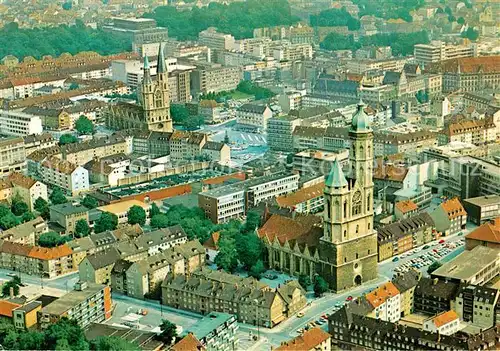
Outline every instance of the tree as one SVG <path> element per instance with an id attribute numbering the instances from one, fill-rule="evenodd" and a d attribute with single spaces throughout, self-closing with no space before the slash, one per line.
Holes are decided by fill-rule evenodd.
<path id="1" fill-rule="evenodd" d="M 11 209 L 4 204 L 0 204 L 0 218 L 10 213 L 11 213 Z"/>
<path id="2" fill-rule="evenodd" d="M 141 350 L 135 343 L 129 342 L 127 340 L 114 336 L 100 336 L 90 342 L 90 350 L 101 351 L 120 351 L 124 350 L 131 351 L 139 351 Z"/>
<path id="3" fill-rule="evenodd" d="M 266 270 L 262 261 L 262 260 L 259 259 L 251 268 L 249 272 L 249 276 L 251 276 L 257 279 L 259 279 L 261 278 L 261 274 Z"/>
<path id="4" fill-rule="evenodd" d="M 321 277 L 322 276 L 316 275 L 314 279 L 314 292 L 316 297 L 320 297 L 321 296 L 326 292 L 328 291 L 328 286 L 327 282 Z"/>
<path id="5" fill-rule="evenodd" d="M 79 88 L 79 84 L 74 82 L 72 82 L 69 87 L 69 90 L 75 90 Z"/>
<path id="6" fill-rule="evenodd" d="M 27 204 L 23 200 L 19 194 L 16 194 L 12 199 L 11 210 L 14 215 L 19 216 L 20 216 L 29 211 L 29 208 Z"/>
<path id="7" fill-rule="evenodd" d="M 151 205 L 150 210 L 150 216 L 151 218 L 156 215 L 161 214 L 161 212 L 159 208 L 156 204 L 156 203 L 153 202 Z"/>
<path id="8" fill-rule="evenodd" d="M 49 219 L 48 218 L 50 214 L 49 211 L 49 205 L 47 201 L 41 197 L 38 197 L 35 201 L 34 205 L 34 209 L 45 219 Z"/>
<path id="9" fill-rule="evenodd" d="M 62 4 L 62 8 L 67 11 L 72 9 L 72 3 L 70 2 L 65 2 Z"/>
<path id="10" fill-rule="evenodd" d="M 6 230 L 14 227 L 18 225 L 19 225 L 19 219 L 12 213 L 10 212 L 4 216 L 0 218 L 0 228 L 4 230 Z"/>
<path id="11" fill-rule="evenodd" d="M 2 295 L 5 297 L 10 295 L 11 287 L 13 290 L 13 292 L 14 296 L 18 296 L 20 291 L 19 282 L 17 281 L 12 280 L 5 282 L 2 286 Z"/>
<path id="12" fill-rule="evenodd" d="M 236 249 L 235 240 L 228 235 L 222 235 L 225 233 L 221 233 L 221 236 L 219 240 L 219 251 L 214 260 L 215 263 L 219 269 L 223 269 L 227 272 L 233 272 L 236 268 L 238 264 L 238 253 Z"/>
<path id="13" fill-rule="evenodd" d="M 95 233 L 99 233 L 110 230 L 114 230 L 117 228 L 118 224 L 118 218 L 115 214 L 108 212 L 102 212 L 100 218 L 95 222 L 94 231 Z"/>
<path id="14" fill-rule="evenodd" d="M 26 211 L 28 212 L 23 213 L 21 217 L 21 222 L 24 223 L 25 223 L 32 220 L 36 218 L 36 216 L 30 211 Z"/>
<path id="15" fill-rule="evenodd" d="M 99 205 L 97 199 L 94 198 L 89 195 L 86 195 L 80 204 L 89 209 L 93 209 L 98 207 Z"/>
<path id="16" fill-rule="evenodd" d="M 479 37 L 479 32 L 475 30 L 471 27 L 469 27 L 466 31 L 462 32 L 461 36 L 466 38 L 472 41 L 476 41 Z"/>
<path id="17" fill-rule="evenodd" d="M 298 281 L 301 286 L 306 291 L 311 284 L 311 280 L 309 276 L 307 275 L 299 275 Z"/>
<path id="18" fill-rule="evenodd" d="M 151 218 L 151 227 L 156 228 L 165 228 L 169 226 L 169 221 L 167 215 L 163 214 L 157 214 Z"/>
<path id="19" fill-rule="evenodd" d="M 68 346 L 70 347 L 66 350 L 88 350 L 89 346 L 82 329 L 77 323 L 76 319 L 70 319 L 63 317 L 54 324 L 50 324 L 44 332 L 44 341 L 43 345 L 39 346 L 38 349 L 54 350 L 57 346 L 61 347 L 66 346 L 66 343 L 61 340 L 66 340 Z"/>
<path id="20" fill-rule="evenodd" d="M 133 225 L 135 224 L 144 225 L 146 221 L 146 212 L 142 207 L 135 205 L 134 204 L 128 211 L 127 215 L 129 224 Z"/>
<path id="21" fill-rule="evenodd" d="M 252 233 L 260 226 L 261 218 L 260 214 L 257 211 L 253 210 L 249 210 L 251 211 L 248 211 L 244 228 L 245 233 L 246 232 L 252 232 Z"/>
<path id="22" fill-rule="evenodd" d="M 75 143 L 79 143 L 77 142 L 79 141 L 77 137 L 71 134 L 64 134 L 60 136 L 59 141 L 59 145 L 63 145 Z"/>
<path id="23" fill-rule="evenodd" d="M 462 25 L 465 24 L 465 20 L 464 17 L 460 17 L 457 19 L 457 23 Z"/>
<path id="24" fill-rule="evenodd" d="M 429 267 L 428 266 L 427 272 L 429 275 L 442 266 L 442 264 L 438 261 L 433 262 Z"/>
<path id="25" fill-rule="evenodd" d="M 87 236 L 90 234 L 90 228 L 86 220 L 84 219 L 80 219 L 76 222 L 75 227 L 75 236 L 79 238 Z"/>
<path id="26" fill-rule="evenodd" d="M 185 105 L 179 104 L 171 104 L 170 108 L 170 112 L 173 123 L 183 125 L 189 116 L 189 112 Z"/>
<path id="27" fill-rule="evenodd" d="M 199 115 L 194 115 L 196 116 L 189 116 L 184 123 L 185 128 L 189 130 L 192 130 L 197 129 L 204 124 L 204 117 Z"/>
<path id="28" fill-rule="evenodd" d="M 163 319 L 159 327 L 160 327 L 161 332 L 159 335 L 160 340 L 164 342 L 167 346 L 172 344 L 177 336 L 177 329 L 176 325 L 167 320 Z"/>
<path id="29" fill-rule="evenodd" d="M 42 247 L 51 248 L 56 247 L 63 244 L 68 241 L 72 238 L 68 236 L 61 236 L 60 234 L 53 231 L 51 231 L 41 234 L 38 240 L 38 245 Z"/>
<path id="30" fill-rule="evenodd" d="M 55 205 L 67 203 L 68 201 L 61 188 L 57 187 L 55 187 L 49 197 L 50 201 Z"/>
<path id="31" fill-rule="evenodd" d="M 94 126 L 91 120 L 84 115 L 82 115 L 76 120 L 75 124 L 75 128 L 81 136 L 82 135 L 90 135 L 94 133 Z"/>
<path id="32" fill-rule="evenodd" d="M 262 242 L 258 236 L 253 231 L 248 233 L 242 233 L 235 236 L 236 246 L 239 261 L 243 264 L 246 269 L 250 269 L 262 256 L 263 246 Z"/>

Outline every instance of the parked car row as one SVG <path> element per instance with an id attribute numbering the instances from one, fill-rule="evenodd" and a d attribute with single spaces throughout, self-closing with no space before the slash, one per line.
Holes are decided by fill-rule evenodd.
<path id="1" fill-rule="evenodd" d="M 318 320 L 314 321 L 311 321 L 304 326 L 304 328 L 301 328 L 296 331 L 298 334 L 302 334 L 305 331 L 315 327 L 321 326 L 327 323 L 330 315 L 336 312 L 341 308 L 343 307 L 345 303 L 343 302 L 336 302 L 330 314 L 324 313 Z M 300 312 L 297 315 L 298 319 L 304 316 L 304 313 Z M 352 296 L 348 296 L 345 301 L 350 301 L 354 298 Z"/>

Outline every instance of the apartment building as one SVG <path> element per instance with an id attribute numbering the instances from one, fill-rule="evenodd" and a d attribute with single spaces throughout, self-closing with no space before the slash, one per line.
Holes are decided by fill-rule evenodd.
<path id="1" fill-rule="evenodd" d="M 12 185 L 12 196 L 19 196 L 28 206 L 30 211 L 33 211 L 35 202 L 39 197 L 47 201 L 48 201 L 47 186 L 43 183 L 25 175 L 21 173 L 17 172 L 12 172 L 8 178 Z"/>
<path id="2" fill-rule="evenodd" d="M 38 319 L 40 328 L 44 329 L 55 323 L 59 320 L 64 317 L 75 320 L 80 327 L 84 328 L 88 326 L 92 323 L 100 323 L 105 321 L 111 317 L 112 307 L 111 290 L 109 286 L 84 282 L 78 282 L 75 286 L 75 290 L 71 291 L 44 307 L 38 314 Z"/>
<path id="3" fill-rule="evenodd" d="M 294 116 L 288 116 L 284 117 L 274 117 L 268 120 L 267 129 L 268 136 L 267 137 L 267 142 L 270 149 L 274 151 L 283 151 L 288 152 L 293 149 L 293 132 L 296 127 L 300 125 L 302 121 L 298 118 Z"/>
<path id="4" fill-rule="evenodd" d="M 241 67 L 225 66 L 218 64 L 210 64 L 198 64 L 196 69 L 191 74 L 191 90 L 193 95 L 206 94 L 210 92 L 217 93 L 223 91 L 231 91 L 236 89 L 243 77 L 243 73 Z"/>
<path id="5" fill-rule="evenodd" d="M 110 137 L 98 138 L 83 142 L 64 145 L 61 149 L 62 158 L 67 161 L 77 166 L 83 166 L 88 162 L 96 158 L 99 159 L 104 157 L 121 153 L 126 154 L 130 154 L 132 151 L 132 143 L 130 138 L 125 138 L 118 135 L 114 135 Z"/>
<path id="6" fill-rule="evenodd" d="M 486 195 L 488 196 L 483 196 L 465 199 L 463 202 L 464 207 L 467 213 L 468 220 L 477 225 L 480 225 L 485 222 L 492 221 L 500 217 L 500 195 Z"/>
<path id="7" fill-rule="evenodd" d="M 290 61 L 307 60 L 312 58 L 312 45 L 307 43 L 301 43 L 293 44 L 287 41 L 283 41 L 278 45 L 273 45 L 272 50 L 272 55 L 274 59 L 280 62 L 285 61 Z"/>
<path id="8" fill-rule="evenodd" d="M 271 328 L 288 318 L 292 316 L 306 305 L 304 291 L 295 280 L 282 285 L 276 289 L 272 289 L 268 286 L 250 277 L 245 278 L 229 274 L 222 271 L 215 271 L 207 268 L 194 272 L 191 276 L 181 275 L 175 276 L 168 274 L 162 285 L 162 304 L 175 308 L 192 311 L 197 313 L 206 314 L 212 311 L 235 314 L 238 321 Z"/>
<path id="9" fill-rule="evenodd" d="M 37 238 L 43 233 L 48 232 L 48 226 L 45 220 L 41 216 L 34 219 L 18 225 L 2 232 L 0 239 L 16 243 L 28 245 L 35 245 Z"/>
<path id="10" fill-rule="evenodd" d="M 279 347 L 278 347 L 273 350 L 280 351 L 296 351 L 300 350 L 305 351 L 314 351 L 318 350 L 325 351 L 331 351 L 331 335 L 318 327 L 314 327 L 305 331 L 300 335 L 296 337 L 289 341 L 282 342 Z"/>
<path id="11" fill-rule="evenodd" d="M 267 121 L 274 115 L 268 105 L 259 105 L 252 103 L 242 105 L 237 111 L 236 114 L 237 122 L 241 124 L 248 125 L 256 128 L 259 130 L 264 131 L 267 127 Z"/>
<path id="12" fill-rule="evenodd" d="M 397 220 L 405 219 L 410 217 L 414 215 L 418 212 L 418 206 L 411 200 L 405 200 L 403 201 L 399 201 L 394 204 L 394 215 Z"/>
<path id="13" fill-rule="evenodd" d="M 73 196 L 89 190 L 89 175 L 86 169 L 71 162 L 51 156 L 40 162 L 38 171 L 41 178 L 44 183 L 59 187 L 60 188 L 67 193 Z"/>
<path id="14" fill-rule="evenodd" d="M 425 244 L 436 239 L 434 231 L 434 222 L 430 215 L 426 211 L 410 217 L 378 228 L 377 231 L 379 261 L 383 261 L 394 256 L 399 255 L 414 248 Z"/>
<path id="15" fill-rule="evenodd" d="M 239 349 L 239 340 L 237 334 L 238 329 L 238 324 L 235 316 L 232 314 L 216 312 L 210 312 L 193 326 L 191 328 L 187 329 L 185 333 L 194 336 L 205 349 L 212 350 L 229 351 Z"/>
<path id="16" fill-rule="evenodd" d="M 446 124 L 444 129 L 438 133 L 439 146 L 454 142 L 460 142 L 480 146 L 497 142 L 498 132 L 498 128 L 494 122 L 493 117 L 486 117 L 485 119 L 477 120 L 466 120 L 458 122 Z"/>
<path id="17" fill-rule="evenodd" d="M 42 123 L 40 117 L 28 114 L 15 110 L 8 110 L 2 109 L 0 112 L 0 133 L 4 135 L 21 136 L 27 136 L 33 134 L 35 135 L 42 134 L 43 130 Z"/>
<path id="18" fill-rule="evenodd" d="M 80 220 L 85 220 L 88 224 L 89 220 L 89 209 L 79 204 L 66 203 L 62 204 L 54 205 L 50 207 L 50 217 L 51 221 L 58 224 L 67 233 L 72 235 L 75 231 L 76 223 Z"/>
<path id="19" fill-rule="evenodd" d="M 323 209 L 324 203 L 324 199 L 323 195 L 324 189 L 324 182 L 320 182 L 320 183 L 302 188 L 292 193 L 276 197 L 274 201 L 279 208 L 287 208 L 298 213 L 302 213 L 306 214 L 313 213 L 319 213 Z"/>
<path id="20" fill-rule="evenodd" d="M 23 138 L 19 137 L 5 137 L 0 139 L 0 173 L 3 177 L 14 171 L 21 172 L 26 168 L 26 158 L 24 142 Z"/>
<path id="21" fill-rule="evenodd" d="M 400 293 L 400 305 L 401 317 L 405 317 L 413 313 L 414 307 L 414 292 L 417 285 L 422 276 L 422 272 L 416 269 L 412 268 L 404 273 L 398 273 L 393 275 L 392 282 L 397 289 Z"/>
<path id="22" fill-rule="evenodd" d="M 377 71 L 375 70 L 384 71 L 390 71 L 399 72 L 403 70 L 404 66 L 408 60 L 407 58 L 389 58 L 391 59 L 373 60 L 361 59 L 357 59 L 349 60 L 346 67 L 350 73 L 355 74 L 363 74 L 368 71 Z"/>
<path id="23" fill-rule="evenodd" d="M 445 263 L 431 274 L 431 277 L 435 277 L 447 281 L 451 281 L 457 284 L 464 283 L 482 286 L 494 279 L 500 274 L 500 254 L 497 248 L 492 248 L 479 245 L 470 250 L 465 251 L 452 260 Z"/>
<path id="24" fill-rule="evenodd" d="M 409 131 L 405 133 L 398 133 L 385 131 L 381 131 L 374 133 L 374 153 L 375 157 L 401 153 L 408 153 L 419 154 L 425 149 L 438 145 L 438 138 L 435 133 L 421 130 L 422 131 Z"/>
<path id="25" fill-rule="evenodd" d="M 226 50 L 230 51 L 234 49 L 235 43 L 235 38 L 230 34 L 226 34 L 218 32 L 215 27 L 211 27 L 204 30 L 199 33 L 199 38 L 198 42 L 202 45 L 214 50 L 220 50 L 222 51 Z"/>
<path id="26" fill-rule="evenodd" d="M 327 128 L 304 126 L 297 126 L 293 132 L 293 149 L 296 151 L 301 151 L 309 149 L 318 150 L 331 151 L 331 152 L 349 149 L 350 143 L 348 136 L 348 128 L 340 127 L 325 127 Z"/>
<path id="27" fill-rule="evenodd" d="M 72 251 L 66 244 L 52 248 L 45 248 L 37 246 L 23 244 L 6 241 L 1 241 L 0 246 L 1 261 L 0 263 L 1 267 L 9 270 L 15 269 L 20 272 L 45 277 L 52 278 L 76 271 L 76 268 L 73 263 Z"/>
<path id="28" fill-rule="evenodd" d="M 25 150 L 26 156 L 27 156 L 33 152 L 41 149 L 53 147 L 57 145 L 57 141 L 54 139 L 50 133 L 44 133 L 42 134 L 29 135 L 24 137 Z"/>
<path id="29" fill-rule="evenodd" d="M 373 309 L 367 316 L 384 321 L 395 322 L 399 321 L 401 316 L 400 305 L 400 293 L 396 287 L 392 282 L 387 282 L 372 291 L 366 295 L 366 299 Z"/>
<path id="30" fill-rule="evenodd" d="M 183 131 L 176 130 L 172 134 L 169 139 L 170 157 L 171 161 L 192 160 L 201 155 L 203 146 L 207 143 L 208 139 L 206 134 L 200 133 L 194 133 Z"/>
<path id="31" fill-rule="evenodd" d="M 498 303 L 500 296 L 500 291 L 497 289 L 487 287 L 470 285 L 460 285 L 455 300 L 454 309 L 461 320 L 474 326 L 484 329 L 493 327 L 498 320 L 495 313 L 498 308 Z"/>
<path id="32" fill-rule="evenodd" d="M 436 232 L 441 236 L 446 236 L 455 234 L 465 229 L 467 218 L 467 214 L 463 206 L 457 197 L 446 201 L 439 205 L 430 215 L 435 224 Z"/>
<path id="33" fill-rule="evenodd" d="M 416 44 L 414 47 L 414 53 L 415 59 L 419 64 L 428 65 L 426 64 L 438 63 L 445 60 L 467 57 L 472 57 L 476 56 L 476 49 L 474 44 L 468 45 L 453 45 L 438 41 L 434 41 L 429 44 Z"/>

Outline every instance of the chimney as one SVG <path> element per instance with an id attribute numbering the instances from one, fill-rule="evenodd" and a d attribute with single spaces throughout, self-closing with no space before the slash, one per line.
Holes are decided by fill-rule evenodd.
<path id="1" fill-rule="evenodd" d="M 14 298 L 14 288 L 11 286 L 9 289 L 9 294 L 10 298 Z"/>

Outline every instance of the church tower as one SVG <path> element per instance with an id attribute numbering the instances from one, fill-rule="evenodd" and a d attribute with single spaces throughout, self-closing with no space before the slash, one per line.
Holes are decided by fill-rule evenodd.
<path id="1" fill-rule="evenodd" d="M 159 48 L 156 81 L 152 82 L 148 58 L 145 55 L 144 62 L 144 76 L 141 88 L 141 99 L 143 110 L 144 118 L 150 131 L 171 132 L 173 131 L 172 120 L 170 114 L 169 87 L 168 86 L 168 72 L 166 66 L 162 45 L 160 44 Z"/>
<path id="2" fill-rule="evenodd" d="M 369 125 L 368 118 L 364 111 L 365 104 L 360 102 L 354 115 L 349 130 L 349 136 L 351 143 L 349 155 L 350 166 L 349 177 L 345 176 L 338 161 L 334 162 L 330 173 L 326 179 L 324 193 L 325 209 L 324 213 L 322 245 L 328 247 L 329 261 L 332 265 L 327 272 L 323 269 L 324 274 L 329 281 L 331 287 L 336 291 L 344 290 L 377 277 L 377 235 L 373 228 L 373 148 L 373 132 Z"/>

